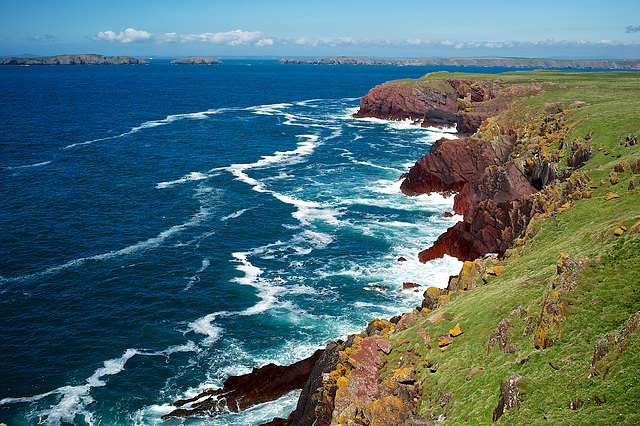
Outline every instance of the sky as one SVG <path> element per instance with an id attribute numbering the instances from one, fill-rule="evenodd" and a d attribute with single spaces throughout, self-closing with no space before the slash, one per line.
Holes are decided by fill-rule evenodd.
<path id="1" fill-rule="evenodd" d="M 326 0 L 310 2 L 303 0 L 98 0 L 0 0 L 0 56 L 47 55 L 82 53 L 144 57 L 187 57 L 196 55 L 218 57 L 311 57 L 349 56 L 386 58 L 507 57 L 532 57 L 577 59 L 590 58 L 640 59 L 640 4 L 638 0 L 581 1 L 571 0 L 510 0 L 439 1 L 391 0 Z"/>

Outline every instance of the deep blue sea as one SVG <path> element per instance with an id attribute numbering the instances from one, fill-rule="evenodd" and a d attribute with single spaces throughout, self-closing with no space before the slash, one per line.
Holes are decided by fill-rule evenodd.
<path id="1" fill-rule="evenodd" d="M 288 364 L 308 356 L 328 342 L 361 331 L 373 317 L 390 317 L 420 305 L 422 291 L 400 290 L 404 281 L 443 287 L 461 265 L 451 257 L 420 265 L 416 256 L 459 218 L 443 218 L 453 201 L 439 196 L 406 197 L 399 192 L 400 178 L 445 130 L 418 128 L 407 123 L 352 119 L 361 97 L 377 84 L 397 78 L 416 78 L 435 69 L 426 67 L 277 65 L 275 61 L 233 61 L 223 66 L 173 66 L 157 61 L 148 66 L 0 66 L 0 421 L 9 425 L 38 424 L 144 425 L 177 423 L 160 421 L 174 400 L 221 386 L 225 378 L 271 363 Z M 213 425 L 255 425 L 294 410 L 298 391 L 246 411 L 188 422 Z"/>

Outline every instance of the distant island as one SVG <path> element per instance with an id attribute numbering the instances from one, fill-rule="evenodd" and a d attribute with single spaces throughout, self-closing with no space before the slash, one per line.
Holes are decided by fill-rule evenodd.
<path id="1" fill-rule="evenodd" d="M 332 58 L 304 59 L 282 58 L 278 64 L 303 64 L 326 65 L 391 65 L 414 66 L 439 66 L 462 67 L 491 67 L 514 68 L 532 68 L 541 69 L 552 68 L 575 69 L 601 69 L 640 70 L 640 60 L 604 59 L 572 60 L 529 58 L 453 58 L 431 59 L 386 59 L 339 57 Z"/>
<path id="2" fill-rule="evenodd" d="M 216 65 L 225 64 L 221 61 L 210 57 L 196 56 L 192 57 L 183 59 L 179 59 L 171 61 L 170 64 L 186 64 L 193 65 L 191 64 L 200 65 Z"/>
<path id="3" fill-rule="evenodd" d="M 0 65 L 133 65 L 148 64 L 151 62 L 127 56 L 116 56 L 108 57 L 96 54 L 78 54 L 76 55 L 61 55 L 42 57 L 29 58 L 15 57 L 11 57 L 0 61 Z"/>

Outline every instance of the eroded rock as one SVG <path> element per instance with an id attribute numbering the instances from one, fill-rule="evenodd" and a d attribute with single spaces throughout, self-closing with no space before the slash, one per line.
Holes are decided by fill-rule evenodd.
<path id="1" fill-rule="evenodd" d="M 511 373 L 511 375 L 501 383 L 500 390 L 500 398 L 498 404 L 493 413 L 493 420 L 494 424 L 504 413 L 507 410 L 515 408 L 519 408 L 522 401 L 520 390 L 518 385 L 522 378 L 523 377 L 516 373 Z"/>
<path id="2" fill-rule="evenodd" d="M 239 376 L 232 376 L 226 379 L 222 389 L 206 391 L 191 399 L 175 401 L 174 405 L 178 407 L 187 407 L 177 409 L 163 416 L 163 419 L 178 417 L 210 416 L 222 412 L 243 410 L 253 405 L 277 399 L 292 390 L 302 388 L 305 383 L 310 376 L 316 362 L 323 355 L 323 350 L 318 350 L 310 357 L 288 366 L 278 366 L 274 364 L 269 364 L 263 367 L 254 369 L 251 373 Z"/>

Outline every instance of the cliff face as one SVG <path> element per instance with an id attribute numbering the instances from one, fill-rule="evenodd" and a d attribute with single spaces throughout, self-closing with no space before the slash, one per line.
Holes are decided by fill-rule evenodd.
<path id="1" fill-rule="evenodd" d="M 423 78 L 414 82 L 403 80 L 385 83 L 376 87 L 360 100 L 360 110 L 354 116 L 358 118 L 369 117 L 397 120 L 409 119 L 421 122 L 422 126 L 450 127 L 456 125 L 459 132 L 469 134 L 475 132 L 481 121 L 487 117 L 489 113 L 476 108 L 477 104 L 494 99 L 497 94 L 493 83 L 454 79 L 430 80 L 428 75 Z"/>
<path id="2" fill-rule="evenodd" d="M 27 58 L 11 57 L 0 61 L 0 65 L 130 65 L 149 64 L 148 61 L 134 58 L 127 56 L 119 56 L 107 57 L 95 54 L 80 54 L 78 55 L 61 55 L 45 57 Z"/>
<path id="3" fill-rule="evenodd" d="M 463 139 L 453 140 L 441 139 L 433 145 L 430 152 L 417 161 L 407 174 L 401 186 L 402 192 L 412 196 L 434 192 L 455 194 L 453 211 L 464 219 L 441 236 L 434 245 L 421 253 L 419 259 L 424 262 L 447 254 L 463 260 L 471 260 L 488 253 L 503 254 L 509 246 L 525 229 L 531 213 L 531 202 L 524 198 L 536 192 L 534 170 L 550 169 L 550 161 L 540 161 L 536 152 L 518 159 L 520 167 L 514 162 L 514 151 L 522 152 L 523 138 L 518 138 L 517 130 L 513 123 L 500 115 L 511 105 L 513 94 L 541 90 L 541 86 L 524 85 L 506 90 L 496 81 L 479 81 L 445 78 L 431 79 L 436 75 L 428 75 L 419 80 L 386 83 L 371 90 L 361 101 L 361 107 L 355 117 L 373 117 L 396 120 L 409 118 L 422 121 L 422 125 L 457 125 Z M 539 168 L 526 169 L 521 160 L 525 157 L 537 158 Z M 544 182 L 555 179 L 557 175 L 546 173 Z M 550 133 L 545 126 L 544 132 Z"/>

